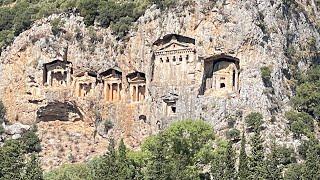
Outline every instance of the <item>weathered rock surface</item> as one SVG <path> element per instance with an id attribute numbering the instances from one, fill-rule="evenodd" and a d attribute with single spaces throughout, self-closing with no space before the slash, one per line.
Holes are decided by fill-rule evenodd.
<path id="1" fill-rule="evenodd" d="M 11 125 L 6 125 L 4 126 L 5 132 L 6 134 L 10 135 L 20 135 L 24 133 L 30 129 L 30 126 L 28 125 L 24 125 L 20 123 L 15 123 Z M 16 137 L 18 136 L 14 136 Z"/>
<path id="2" fill-rule="evenodd" d="M 266 120 L 264 135 L 296 147 L 298 142 L 293 141 L 290 133 L 286 132 L 286 121 L 282 115 L 289 107 L 289 100 L 292 95 L 290 81 L 283 72 L 290 72 L 287 54 L 289 45 L 295 47 L 297 52 L 305 53 L 306 42 L 312 40 L 319 46 L 320 36 L 312 17 L 306 13 L 307 9 L 319 15 L 316 7 L 299 1 L 300 10 L 289 9 L 282 1 L 265 0 L 261 1 L 242 1 L 226 0 L 214 2 L 207 0 L 201 0 L 184 7 L 179 7 L 162 12 L 154 6 L 150 7 L 142 17 L 134 24 L 134 28 L 124 40 L 117 41 L 110 30 L 96 27 L 86 28 L 81 17 L 76 14 L 67 13 L 48 17 L 38 21 L 28 30 L 22 33 L 15 39 L 14 43 L 1 54 L 1 70 L 0 95 L 8 111 L 8 121 L 30 124 L 40 121 L 39 128 L 43 145 L 43 161 L 45 166 L 53 167 L 67 161 L 66 156 L 53 150 L 60 146 L 68 146 L 59 149 L 68 149 L 72 155 L 81 150 L 79 157 L 69 159 L 81 162 L 90 156 L 102 153 L 106 147 L 105 140 L 99 136 L 95 140 L 98 144 L 92 143 L 95 132 L 96 111 L 100 112 L 103 119 L 110 121 L 115 125 L 104 135 L 100 125 L 98 129 L 100 135 L 107 137 L 124 138 L 126 143 L 134 148 L 138 148 L 141 141 L 173 121 L 187 118 L 202 119 L 212 124 L 218 134 L 223 135 L 228 128 L 227 116 L 237 116 L 235 127 L 241 130 L 244 126 L 243 117 L 253 111 L 260 111 Z M 217 56 L 232 57 L 239 60 L 239 78 L 237 91 L 219 96 L 214 93 L 200 93 L 204 80 L 206 58 Z M 156 41 L 174 33 L 194 40 L 194 59 L 183 66 L 187 77 L 179 76 L 177 71 L 168 72 L 161 68 L 156 68 L 155 61 Z M 76 74 L 84 72 L 94 72 L 98 75 L 111 68 L 121 71 L 121 100 L 111 103 L 105 101 L 105 89 L 101 79 L 97 78 L 96 86 L 90 86 L 93 93 L 85 97 L 78 97 L 79 93 L 76 84 Z M 72 62 L 72 83 L 62 87 L 50 87 L 44 79 L 45 65 L 56 60 Z M 132 94 L 127 75 L 134 72 L 141 72 L 145 74 L 146 83 L 145 100 L 138 102 L 132 101 Z M 268 92 L 261 78 L 260 69 L 263 65 L 272 68 L 271 78 L 273 93 Z M 62 23 L 61 30 L 57 35 L 52 34 L 50 21 L 60 17 Z M 174 83 L 161 79 L 161 77 L 172 77 Z M 171 115 L 166 109 L 170 103 L 175 103 L 171 108 Z M 160 72 L 165 75 L 155 79 L 154 74 Z M 307 67 L 307 63 L 300 63 L 301 68 Z M 76 143 L 87 144 L 77 148 Z M 73 134 L 79 132 L 79 137 Z M 272 117 L 277 121 L 270 121 Z M 52 155 L 51 150 L 57 153 Z"/>

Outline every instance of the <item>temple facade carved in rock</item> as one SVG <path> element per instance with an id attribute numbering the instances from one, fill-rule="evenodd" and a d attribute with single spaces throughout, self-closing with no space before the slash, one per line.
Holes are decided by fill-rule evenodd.
<path id="1" fill-rule="evenodd" d="M 169 34 L 154 42 L 152 48 L 151 71 L 147 73 L 133 69 L 123 71 L 120 67 L 115 66 L 99 73 L 91 71 L 83 71 L 73 75 L 73 66 L 71 62 L 64 60 L 56 60 L 44 64 L 43 77 L 43 84 L 50 87 L 61 88 L 72 87 L 73 96 L 79 99 L 87 99 L 87 97 L 98 97 L 99 101 L 106 104 L 126 104 L 131 103 L 139 108 L 137 119 L 144 116 L 143 121 L 148 122 L 159 128 L 164 126 L 173 119 L 180 118 L 187 118 L 186 114 L 198 114 L 193 110 L 194 102 L 204 97 L 222 97 L 237 96 L 240 91 L 240 61 L 238 58 L 223 54 L 214 55 L 206 57 L 199 57 L 195 39 L 176 34 Z M 152 117 L 153 114 L 157 114 L 157 117 Z"/>
<path id="2" fill-rule="evenodd" d="M 72 63 L 67 61 L 66 61 L 57 60 L 53 61 L 44 65 L 44 76 L 43 83 L 46 85 L 53 87 L 65 87 L 69 85 L 70 85 L 71 81 L 72 67 Z"/>

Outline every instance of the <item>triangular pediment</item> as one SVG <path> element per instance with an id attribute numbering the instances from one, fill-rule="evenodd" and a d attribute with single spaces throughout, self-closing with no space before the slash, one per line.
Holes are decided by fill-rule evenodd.
<path id="1" fill-rule="evenodd" d="M 129 80 L 133 82 L 140 81 L 138 82 L 145 81 L 147 80 L 143 77 L 142 77 L 137 76 L 132 78 Z"/>
<path id="2" fill-rule="evenodd" d="M 185 43 L 175 42 L 170 42 L 166 44 L 164 44 L 160 49 L 159 47 L 158 51 L 167 51 L 176 50 L 185 49 L 190 47 L 189 45 Z"/>

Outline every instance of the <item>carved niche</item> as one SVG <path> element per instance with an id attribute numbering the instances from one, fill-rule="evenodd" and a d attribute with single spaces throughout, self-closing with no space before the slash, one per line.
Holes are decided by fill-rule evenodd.
<path id="1" fill-rule="evenodd" d="M 132 102 L 139 102 L 144 101 L 146 92 L 146 78 L 144 73 L 138 72 L 133 72 L 135 73 L 128 74 L 127 77 L 129 84 L 130 93 L 130 97 Z"/>
<path id="2" fill-rule="evenodd" d="M 104 89 L 103 92 L 105 101 L 110 102 L 117 102 L 121 100 L 122 82 L 122 73 L 120 69 L 118 68 L 112 68 L 114 69 L 110 69 L 100 74 L 101 77 L 104 85 Z"/>
<path id="3" fill-rule="evenodd" d="M 56 60 L 45 64 L 44 63 L 44 68 L 43 75 L 44 73 L 43 83 L 46 85 L 53 87 L 65 87 L 69 85 L 70 85 L 71 81 L 72 67 L 72 63 L 67 61 Z"/>

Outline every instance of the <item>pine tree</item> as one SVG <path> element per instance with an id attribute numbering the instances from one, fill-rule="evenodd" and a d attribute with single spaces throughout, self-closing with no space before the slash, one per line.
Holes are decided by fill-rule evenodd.
<path id="1" fill-rule="evenodd" d="M 318 143 L 313 136 L 310 141 L 311 141 L 307 151 L 305 164 L 304 175 L 305 179 L 320 179 L 320 160 L 317 147 Z"/>
<path id="2" fill-rule="evenodd" d="M 123 180 L 127 179 L 131 179 L 132 174 L 132 170 L 130 168 L 130 161 L 128 161 L 126 153 L 126 147 L 124 143 L 123 139 L 121 139 L 118 150 L 117 162 L 118 170 L 118 179 Z"/>
<path id="3" fill-rule="evenodd" d="M 161 133 L 158 137 L 158 142 L 155 146 L 153 150 L 152 155 L 150 158 L 150 162 L 147 167 L 146 179 L 155 180 L 164 180 L 171 179 L 170 176 L 170 171 L 173 169 L 169 168 L 168 169 L 170 162 L 167 160 L 166 155 L 165 149 L 166 145 L 165 140 L 162 134 Z"/>
<path id="4" fill-rule="evenodd" d="M 213 157 L 213 158 L 211 162 L 211 173 L 213 180 L 220 180 L 224 178 L 224 171 L 226 167 L 225 166 L 224 160 L 227 158 L 223 157 L 226 155 L 223 153 L 219 153 L 217 154 Z"/>
<path id="5" fill-rule="evenodd" d="M 229 140 L 225 156 L 225 166 L 224 179 L 229 180 L 236 179 L 236 175 L 235 162 L 235 152 L 232 146 L 232 144 Z"/>
<path id="6" fill-rule="evenodd" d="M 266 179 L 275 180 L 282 179 L 282 174 L 281 176 L 282 169 L 278 166 L 280 166 L 280 164 L 279 160 L 277 156 L 277 148 L 275 142 L 273 142 L 271 149 L 271 153 L 269 154 L 267 159 L 266 162 L 266 166 L 267 170 Z"/>
<path id="7" fill-rule="evenodd" d="M 26 180 L 43 180 L 43 171 L 40 166 L 40 163 L 37 156 L 34 154 L 32 154 L 29 161 L 28 161 L 26 165 L 24 174 L 23 179 Z"/>
<path id="8" fill-rule="evenodd" d="M 266 171 L 266 168 L 264 158 L 264 154 L 263 139 L 261 138 L 260 129 L 261 128 L 256 128 L 253 136 L 251 140 L 251 147 L 252 145 L 251 153 L 252 157 L 250 158 L 249 165 L 250 172 L 249 177 L 249 179 L 264 179 Z"/>
<path id="9" fill-rule="evenodd" d="M 110 139 L 107 153 L 106 153 L 101 157 L 102 158 L 95 161 L 91 168 L 93 177 L 93 179 L 114 179 L 117 175 L 118 170 L 117 163 L 114 139 Z"/>
<path id="10" fill-rule="evenodd" d="M 24 165 L 24 160 L 23 149 L 21 144 L 20 141 L 16 140 L 9 140 L 5 142 L 4 146 L 0 148 L 0 179 L 21 179 L 22 177 L 22 172 Z"/>
<path id="11" fill-rule="evenodd" d="M 26 153 L 40 152 L 41 150 L 41 142 L 37 134 L 36 135 L 37 127 L 34 125 L 30 130 L 23 134 L 23 135 L 21 139 L 23 143 Z"/>
<path id="12" fill-rule="evenodd" d="M 264 153 L 263 140 L 261 137 L 261 126 L 263 123 L 263 117 L 260 113 L 254 112 L 246 116 L 245 119 L 246 122 L 248 127 L 250 127 L 254 134 L 253 135 L 251 139 L 251 156 L 249 159 L 249 164 L 248 162 L 249 168 L 249 172 L 247 180 L 248 179 L 264 179 L 265 177 L 266 171 L 266 167 L 264 159 Z"/>
<path id="13" fill-rule="evenodd" d="M 245 135 L 243 130 L 241 141 L 241 146 L 239 158 L 239 165 L 238 176 L 240 180 L 246 180 L 248 176 L 248 159 L 245 148 L 246 144 L 246 140 Z"/>

